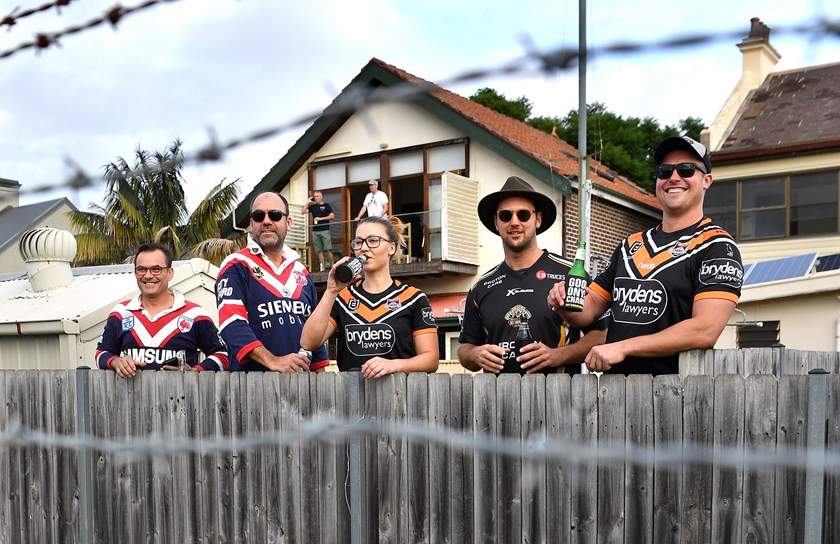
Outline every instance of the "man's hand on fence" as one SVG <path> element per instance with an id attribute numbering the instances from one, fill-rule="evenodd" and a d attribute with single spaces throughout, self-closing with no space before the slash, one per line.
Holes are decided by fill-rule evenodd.
<path id="1" fill-rule="evenodd" d="M 275 356 L 273 357 L 265 364 L 270 370 L 282 372 L 309 372 L 309 361 L 305 355 L 299 353 L 295 353 L 279 357 Z"/>
<path id="2" fill-rule="evenodd" d="M 115 357 L 110 364 L 112 369 L 116 371 L 117 375 L 123 378 L 130 378 L 135 376 L 137 367 L 142 368 L 146 366 L 144 362 L 137 361 L 129 357 Z"/>

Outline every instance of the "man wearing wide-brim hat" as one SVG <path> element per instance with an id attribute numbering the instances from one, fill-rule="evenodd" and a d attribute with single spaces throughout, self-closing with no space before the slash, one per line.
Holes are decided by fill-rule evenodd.
<path id="1" fill-rule="evenodd" d="M 551 227 L 557 216 L 556 205 L 550 197 L 535 190 L 528 182 L 517 176 L 510 176 L 499 191 L 486 195 L 478 204 L 479 219 L 487 229 L 501 238 L 505 260 L 481 276 L 468 293 L 459 342 L 458 359 L 468 370 L 498 373 L 580 373 L 580 366 L 591 347 L 604 342 L 606 320 L 597 321 L 584 331 L 568 327 L 562 318 L 547 307 L 546 299 L 553 283 L 564 280 L 573 262 L 538 247 L 537 236 Z M 517 350 L 515 341 L 517 334 L 527 329 L 534 342 Z"/>

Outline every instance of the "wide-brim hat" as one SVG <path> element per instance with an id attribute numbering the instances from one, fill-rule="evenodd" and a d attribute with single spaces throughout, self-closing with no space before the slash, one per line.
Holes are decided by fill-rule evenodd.
<path id="1" fill-rule="evenodd" d="M 541 213 L 541 223 L 535 233 L 540 234 L 552 226 L 556 219 L 557 214 L 556 205 L 551 198 L 534 190 L 532 186 L 518 176 L 510 176 L 506 181 L 500 191 L 488 194 L 479 201 L 478 208 L 478 216 L 485 227 L 491 232 L 498 235 L 494 222 L 494 218 L 499 202 L 505 199 L 518 196 L 532 200 L 537 211 Z"/>
<path id="2" fill-rule="evenodd" d="M 664 139 L 657 147 L 654 152 L 654 161 L 657 166 L 663 162 L 665 156 L 671 151 L 676 150 L 683 150 L 693 154 L 702 161 L 708 173 L 712 171 L 712 167 L 709 150 L 703 144 L 687 136 L 675 136 Z"/>

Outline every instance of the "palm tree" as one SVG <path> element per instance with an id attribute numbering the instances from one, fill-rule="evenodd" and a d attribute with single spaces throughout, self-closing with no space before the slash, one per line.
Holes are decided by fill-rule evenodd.
<path id="1" fill-rule="evenodd" d="M 175 259 L 202 257 L 218 265 L 230 253 L 244 246 L 244 235 L 234 239 L 220 239 L 220 220 L 234 211 L 239 193 L 239 179 L 229 183 L 222 180 L 212 188 L 193 213 L 188 215 L 182 173 L 184 159 L 181 140 L 175 140 L 162 152 L 151 153 L 138 147 L 135 152 L 135 163 L 132 168 L 123 157 L 105 166 L 106 193 L 104 206 L 91 203 L 88 212 L 81 211 L 69 212 L 69 218 L 76 231 L 78 250 L 74 264 L 78 266 L 130 262 L 138 246 L 151 241 L 156 241 L 170 248 Z"/>

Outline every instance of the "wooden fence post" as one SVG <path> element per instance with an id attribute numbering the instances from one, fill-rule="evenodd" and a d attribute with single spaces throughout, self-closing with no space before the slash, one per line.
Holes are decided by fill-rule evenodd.
<path id="1" fill-rule="evenodd" d="M 365 471 L 366 462 L 363 456 L 362 447 L 365 437 L 359 433 L 351 433 L 349 445 L 350 514 L 351 544 L 362 544 L 367 542 L 367 536 L 364 532 L 365 525 L 364 520 L 368 519 L 366 508 L 366 499 L 362 487 L 366 480 Z M 365 417 L 364 408 L 365 404 L 364 393 L 364 378 L 360 372 L 354 372 L 351 379 L 347 381 L 349 392 L 349 419 L 359 421 Z"/>
<path id="2" fill-rule="evenodd" d="M 77 457 L 77 462 L 79 485 L 79 536 L 81 544 L 88 544 L 92 542 L 91 535 L 91 511 L 92 499 L 89 486 L 91 477 L 90 466 L 90 450 L 84 447 L 79 449 Z M 89 400 L 88 392 L 89 374 L 90 367 L 81 366 L 76 369 L 76 423 L 77 435 L 84 440 L 90 439 L 90 424 L 88 412 Z"/>
<path id="3" fill-rule="evenodd" d="M 809 372 L 808 385 L 808 403 L 806 468 L 805 497 L 805 531 L 804 540 L 805 544 L 818 544 L 822 543 L 825 471 L 826 424 L 827 415 L 826 411 L 828 398 L 827 391 L 828 372 L 823 369 L 816 369 Z"/>

